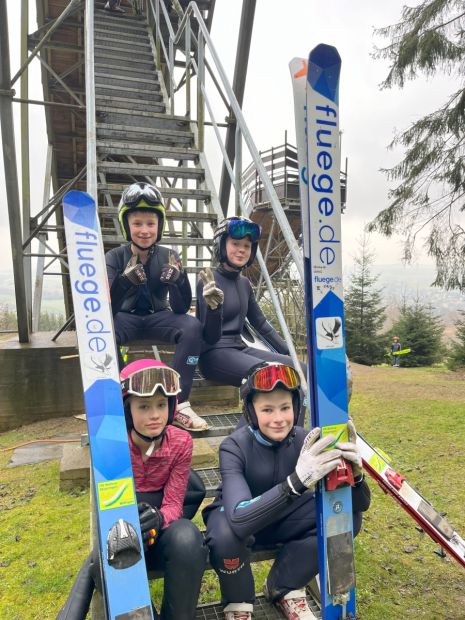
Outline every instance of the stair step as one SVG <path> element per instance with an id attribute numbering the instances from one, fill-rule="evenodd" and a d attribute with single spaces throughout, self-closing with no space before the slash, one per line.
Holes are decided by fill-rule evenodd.
<path id="1" fill-rule="evenodd" d="M 115 36 L 122 34 L 134 36 L 147 36 L 147 24 L 143 22 L 129 23 L 119 19 L 110 21 L 97 19 L 95 19 L 94 32 L 98 34 L 111 34 Z"/>
<path id="2" fill-rule="evenodd" d="M 103 121 L 108 124 L 124 125 L 129 129 L 135 126 L 142 126 L 147 129 L 150 128 L 154 129 L 163 128 L 168 130 L 185 131 L 189 130 L 189 120 L 181 116 L 175 116 L 164 113 L 158 113 L 154 111 L 147 112 L 139 111 L 135 114 L 123 108 L 100 106 L 97 115 L 97 121 Z"/>
<path id="3" fill-rule="evenodd" d="M 101 80 L 109 79 L 128 80 L 134 80 L 152 83 L 156 81 L 157 75 L 154 65 L 145 69 L 142 67 L 139 71 L 135 68 L 126 68 L 124 64 L 120 64 L 119 68 L 114 65 L 98 62 L 100 63 L 96 63 L 95 74 L 96 83 L 102 83 Z"/>
<path id="4" fill-rule="evenodd" d="M 124 20 L 127 24 L 137 24 L 146 25 L 146 20 L 145 16 L 135 15 L 132 14 L 131 10 L 128 9 L 125 14 L 114 13 L 103 9 L 105 2 L 101 2 L 102 9 L 95 7 L 95 24 L 108 23 L 113 23 Z"/>
<path id="5" fill-rule="evenodd" d="M 200 246 L 211 247 L 213 240 L 211 239 L 207 239 L 191 237 L 171 237 L 163 236 L 163 244 L 171 246 L 185 246 L 189 247 L 194 246 Z M 122 236 L 102 235 L 103 244 L 108 247 L 113 246 L 118 246 L 126 242 Z"/>
<path id="6" fill-rule="evenodd" d="M 95 65 L 105 65 L 103 64 L 113 65 L 116 60 L 120 60 L 120 66 L 123 64 L 133 68 L 139 63 L 143 69 L 155 65 L 152 53 L 142 53 L 136 50 L 137 56 L 134 55 L 130 48 L 121 51 L 113 48 L 105 48 L 105 51 L 102 49 L 96 52 L 95 57 Z"/>
<path id="7" fill-rule="evenodd" d="M 152 143 L 155 141 L 158 143 L 190 146 L 193 142 L 193 136 L 192 132 L 186 131 L 178 131 L 159 128 L 154 128 L 139 126 L 129 126 L 124 125 L 103 123 L 97 122 L 97 139 L 108 138 L 115 139 L 120 138 L 143 142 Z"/>
<path id="8" fill-rule="evenodd" d="M 150 112 L 154 112 L 165 113 L 165 104 L 161 101 L 146 101 L 138 99 L 96 95 L 97 113 L 101 107 L 109 108 L 112 104 L 122 109 Z"/>
<path id="9" fill-rule="evenodd" d="M 180 166 L 167 166 L 152 164 L 133 163 L 123 162 L 115 162 L 103 161 L 98 164 L 98 171 L 118 175 L 124 174 L 131 175 L 135 174 L 166 178 L 179 178 L 200 180 L 204 178 L 205 174 L 204 170 L 200 168 Z"/>
<path id="10" fill-rule="evenodd" d="M 217 219 L 217 215 L 212 213 L 204 213 L 189 211 L 184 211 L 166 210 L 166 216 L 168 220 L 178 221 L 199 222 L 209 222 L 216 223 Z M 118 212 L 118 207 L 110 207 L 102 206 L 97 208 L 100 216 L 116 216 Z"/>
<path id="11" fill-rule="evenodd" d="M 124 38 L 117 36 L 112 36 L 111 34 L 100 31 L 100 33 L 95 43 L 95 50 L 106 50 L 111 48 L 120 51 L 125 51 L 128 46 L 132 46 L 134 49 L 134 53 L 137 49 L 138 54 L 151 54 L 152 49 L 149 42 L 147 32 L 145 32 L 143 36 L 138 37 L 134 36 L 128 36 L 128 32 Z"/>
<path id="12" fill-rule="evenodd" d="M 201 189 L 177 188 L 161 187 L 159 189 L 164 199 L 181 199 L 201 201 L 209 201 L 211 197 L 210 191 Z M 98 186 L 99 191 L 107 192 L 118 197 L 118 201 L 123 190 L 127 187 L 127 183 L 99 183 Z"/>
<path id="13" fill-rule="evenodd" d="M 172 147 L 168 147 L 161 145 L 144 144 L 118 141 L 103 141 L 97 140 L 97 147 L 98 153 L 102 155 L 106 154 L 117 155 L 116 154 L 158 158 L 162 157 L 170 159 L 189 160 L 196 160 L 199 155 L 199 150 L 194 148 Z"/>
<path id="14" fill-rule="evenodd" d="M 160 90 L 160 87 L 158 83 L 158 76 L 156 71 L 151 72 L 148 80 L 146 74 L 143 78 L 136 76 L 129 76 L 116 74 L 116 75 L 103 69 L 96 69 L 95 74 L 96 88 L 105 84 L 105 80 L 111 80 L 110 85 L 115 81 L 123 82 L 123 88 L 129 88 L 147 90 L 151 92 Z"/>
<path id="15" fill-rule="evenodd" d="M 97 83 L 95 87 L 96 95 L 97 97 L 104 96 L 112 97 L 115 92 L 123 94 L 127 92 L 129 96 L 147 103 L 151 101 L 156 101 L 160 102 L 163 101 L 163 97 L 161 93 L 160 86 L 156 83 L 151 84 L 151 89 L 143 89 L 135 85 L 131 81 L 131 85 L 119 84 L 107 84 Z"/>

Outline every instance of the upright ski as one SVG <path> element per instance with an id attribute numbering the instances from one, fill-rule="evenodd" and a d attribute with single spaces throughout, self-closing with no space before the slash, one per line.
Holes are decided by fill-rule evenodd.
<path id="1" fill-rule="evenodd" d="M 336 48 L 326 45 L 318 45 L 310 54 L 308 62 L 295 58 L 290 64 L 294 93 L 297 143 L 298 151 L 304 256 L 310 395 L 313 426 L 321 427 L 323 436 L 331 433 L 343 441 L 347 441 L 348 401 L 347 394 L 341 247 L 340 166 L 338 90 L 341 61 Z M 355 618 L 355 575 L 353 537 L 351 483 L 353 479 L 350 467 L 341 467 L 321 484 L 317 491 L 318 541 L 322 610 L 323 620 L 338 620 L 344 618 Z"/>
<path id="2" fill-rule="evenodd" d="M 108 620 L 152 620 L 153 616 L 146 570 L 142 548 L 138 511 L 123 408 L 103 248 L 95 202 L 85 192 L 71 191 L 64 196 L 63 206 L 70 276 L 90 444 L 95 508 L 98 524 L 98 542 L 105 611 Z"/>

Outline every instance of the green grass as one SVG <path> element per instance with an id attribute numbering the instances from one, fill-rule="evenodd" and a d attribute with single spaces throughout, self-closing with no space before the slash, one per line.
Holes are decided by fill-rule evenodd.
<path id="1" fill-rule="evenodd" d="M 465 377 L 440 368 L 422 369 L 363 368 L 358 366 L 354 368 L 354 394 L 350 407 L 358 430 L 374 445 L 383 449 L 392 459 L 392 463 L 438 510 L 447 512 L 447 517 L 465 537 L 463 455 L 465 440 L 464 407 Z M 44 620 L 55 618 L 88 551 L 89 492 L 61 493 L 58 489 L 59 468 L 57 461 L 6 469 L 11 452 L 0 452 L 0 620 Z M 432 620 L 458 620 L 465 617 L 465 571 L 451 558 L 441 559 L 434 552 L 437 546 L 430 538 L 415 529 L 415 524 L 399 506 L 370 480 L 373 496 L 372 507 L 365 517 L 362 531 L 356 540 L 358 620 L 411 620 L 421 618 Z M 0 449 L 40 436 L 28 427 L 0 435 Z M 207 572 L 204 579 L 200 602 L 218 601 L 219 593 L 215 574 Z M 263 563 L 255 567 L 257 591 L 261 586 L 270 563 Z M 162 593 L 162 580 L 150 585 L 155 601 L 159 603 Z"/>

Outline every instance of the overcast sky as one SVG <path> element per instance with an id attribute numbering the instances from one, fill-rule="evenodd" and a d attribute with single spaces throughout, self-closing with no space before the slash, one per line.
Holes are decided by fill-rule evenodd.
<path id="1" fill-rule="evenodd" d="M 376 213 L 387 205 L 388 184 L 380 169 L 394 165 L 401 153 L 386 150 L 396 129 L 405 128 L 421 115 L 437 107 L 454 88 L 450 78 L 435 78 L 434 83 L 421 79 L 409 84 L 402 90 L 381 91 L 378 86 L 388 71 L 387 63 L 370 58 L 375 44 L 384 45 L 384 41 L 374 37 L 373 29 L 393 23 L 399 19 L 403 2 L 399 0 L 384 2 L 380 0 L 294 0 L 284 3 L 280 0 L 258 0 L 257 5 L 244 104 L 245 117 L 258 149 L 264 150 L 283 143 L 286 129 L 289 142 L 295 142 L 292 91 L 288 63 L 295 56 L 306 57 L 313 47 L 322 42 L 336 46 L 342 58 L 342 69 L 340 89 L 340 125 L 343 132 L 343 158 L 349 158 L 348 209 L 343 219 L 344 260 L 349 263 L 357 248 L 356 240 L 362 233 L 363 227 Z M 224 67 L 232 81 L 242 1 L 217 0 L 212 35 Z M 46 150 L 46 139 L 43 108 L 30 105 L 33 213 L 41 209 Z M 0 258 L 2 269 L 11 264 L 3 164 L 0 155 Z M 19 0 L 7 0 L 9 18 L 12 76 L 19 66 Z M 377 236 L 372 238 L 377 263 L 399 263 L 401 254 L 399 238 L 387 240 Z M 32 62 L 30 98 L 40 99 L 42 94 L 37 60 Z M 35 16 L 33 12 L 30 17 L 30 32 L 36 29 Z M 421 251 L 417 260 L 422 263 L 429 261 Z M 18 104 L 14 104 L 16 116 L 20 110 Z M 31 11 L 35 11 L 35 3 L 30 1 Z"/>

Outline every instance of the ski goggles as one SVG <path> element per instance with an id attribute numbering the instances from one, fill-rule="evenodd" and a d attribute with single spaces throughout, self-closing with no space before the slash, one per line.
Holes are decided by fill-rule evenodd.
<path id="1" fill-rule="evenodd" d="M 159 387 L 167 397 L 176 395 L 181 391 L 180 384 L 180 376 L 174 369 L 163 367 L 151 367 L 134 373 L 127 378 L 121 383 L 123 395 L 133 395 L 141 397 L 149 397 L 154 395 Z"/>
<path id="2" fill-rule="evenodd" d="M 256 242 L 260 239 L 261 233 L 261 227 L 257 224 L 253 222 L 245 220 L 239 219 L 232 219 L 227 222 L 226 232 L 229 236 L 234 239 L 242 239 L 247 236 L 250 236 L 252 242 Z"/>
<path id="3" fill-rule="evenodd" d="M 270 391 L 274 389 L 278 383 L 282 383 L 287 389 L 295 389 L 300 387 L 300 379 L 298 374 L 295 369 L 289 366 L 280 364 L 260 368 L 253 373 L 249 380 L 250 387 L 258 391 Z"/>
<path id="4" fill-rule="evenodd" d="M 159 191 L 149 184 L 135 183 L 126 188 L 123 192 L 121 199 L 121 203 L 129 207 L 136 207 L 143 200 L 147 205 L 152 206 L 163 205 L 162 197 Z"/>

